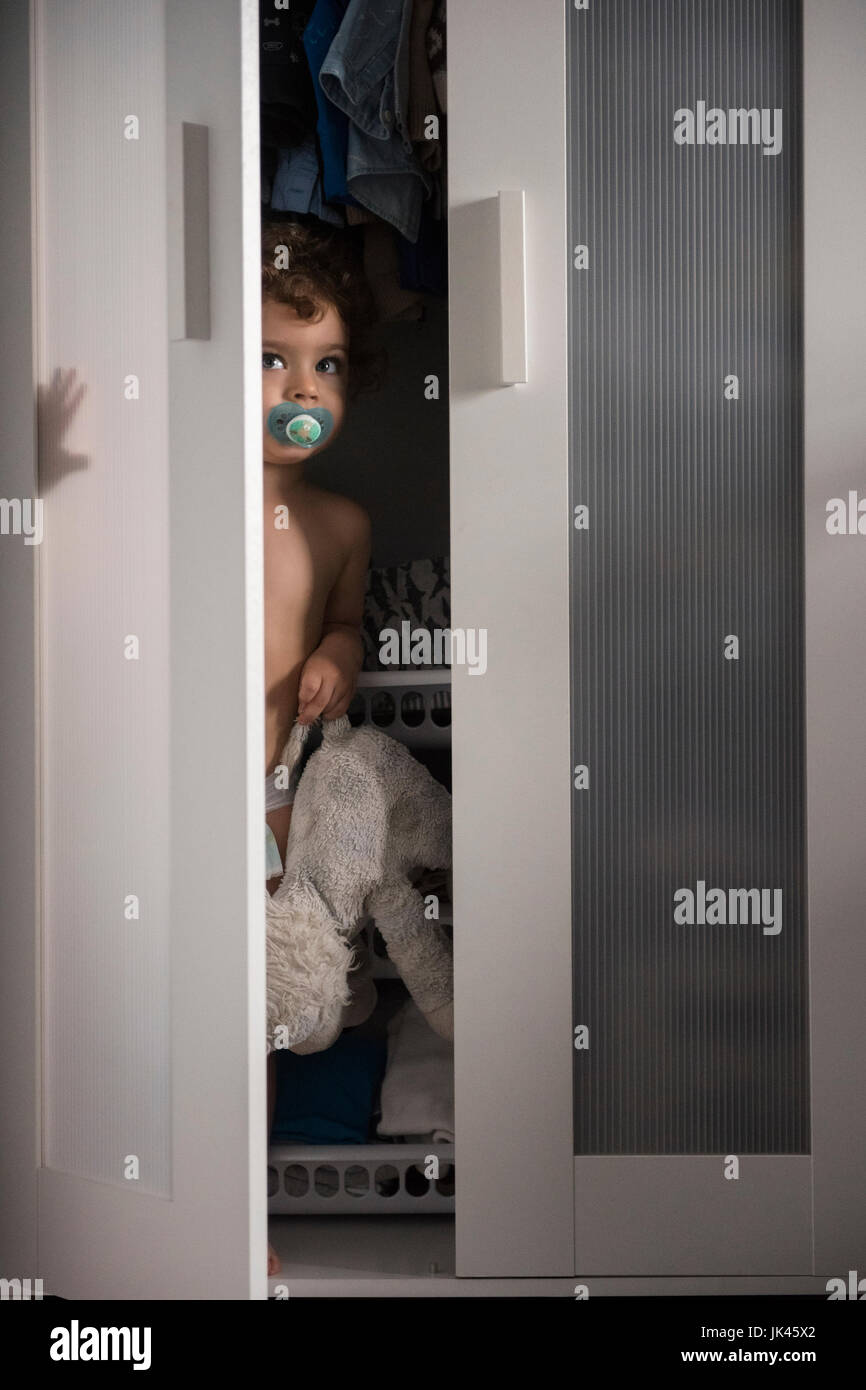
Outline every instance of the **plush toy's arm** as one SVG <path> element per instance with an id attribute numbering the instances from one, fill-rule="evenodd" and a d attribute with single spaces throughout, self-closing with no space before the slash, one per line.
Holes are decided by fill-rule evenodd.
<path id="1" fill-rule="evenodd" d="M 453 1040 L 453 968 L 451 944 L 438 922 L 425 917 L 424 900 L 407 880 L 394 880 L 375 889 L 367 901 L 366 909 L 373 918 L 386 944 L 389 956 L 431 1028 L 443 1039 Z"/>

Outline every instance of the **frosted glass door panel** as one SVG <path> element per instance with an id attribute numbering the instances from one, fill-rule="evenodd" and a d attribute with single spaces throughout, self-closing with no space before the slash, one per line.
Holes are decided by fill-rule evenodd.
<path id="1" fill-rule="evenodd" d="M 37 8 L 40 157 L 38 262 L 40 341 L 39 479 L 45 532 L 40 552 L 43 962 L 43 1162 L 46 1167 L 153 1194 L 170 1195 L 169 975 L 169 737 L 168 508 L 164 18 L 161 0 L 114 0 L 99 7 L 49 0 Z"/>
<path id="2" fill-rule="evenodd" d="M 779 0 L 610 0 L 570 14 L 568 48 L 571 292 L 570 296 L 572 556 L 574 976 L 574 1056 L 576 1154 L 806 1153 L 809 1147 L 804 791 L 800 64 L 800 6 Z"/>

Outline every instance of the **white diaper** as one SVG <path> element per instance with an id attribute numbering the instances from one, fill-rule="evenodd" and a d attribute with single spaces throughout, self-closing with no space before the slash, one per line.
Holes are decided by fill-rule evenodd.
<path id="1" fill-rule="evenodd" d="M 293 804 L 301 777 L 310 757 L 322 742 L 322 732 L 319 723 L 309 726 L 300 726 L 296 721 L 282 754 L 284 760 L 265 780 L 266 813 L 284 806 Z M 266 879 L 283 874 L 284 870 L 273 833 L 266 823 Z"/>
<path id="2" fill-rule="evenodd" d="M 294 775 L 288 778 L 289 786 L 276 785 L 286 781 L 286 767 L 281 765 L 265 778 L 266 804 L 266 813 L 293 803 L 295 796 L 297 779 Z M 265 829 L 266 839 L 266 880 L 283 873 L 283 867 L 275 837 L 267 822 Z"/>

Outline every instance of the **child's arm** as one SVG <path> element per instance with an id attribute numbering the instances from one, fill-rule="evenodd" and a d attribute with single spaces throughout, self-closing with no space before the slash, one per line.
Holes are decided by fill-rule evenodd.
<path id="1" fill-rule="evenodd" d="M 298 695 L 298 722 L 308 724 L 320 715 L 327 719 L 335 719 L 346 713 L 353 696 L 363 660 L 363 643 L 360 635 L 370 554 L 370 521 L 363 508 L 353 506 L 349 514 L 348 556 L 327 601 L 322 626 L 322 639 L 305 663 L 301 673 Z"/>

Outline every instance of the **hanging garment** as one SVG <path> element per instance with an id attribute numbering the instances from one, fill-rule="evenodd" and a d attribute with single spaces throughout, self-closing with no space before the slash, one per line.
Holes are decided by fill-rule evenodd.
<path id="1" fill-rule="evenodd" d="M 375 216 L 373 223 L 363 228 L 364 250 L 363 257 L 364 273 L 374 299 L 379 322 L 416 321 L 423 317 L 424 309 L 423 299 L 419 293 L 401 287 L 399 275 L 399 258 L 396 244 L 397 235 L 389 224 Z"/>
<path id="2" fill-rule="evenodd" d="M 328 202 L 350 206 L 360 206 L 347 188 L 346 169 L 349 135 L 349 119 L 345 112 L 332 104 L 323 91 L 320 82 L 320 70 L 345 16 L 348 0 L 318 0 L 303 34 L 303 44 L 315 95 L 318 117 L 316 126 L 321 160 L 323 197 Z"/>
<path id="3" fill-rule="evenodd" d="M 330 206 L 323 200 L 322 189 L 321 168 L 314 136 L 310 136 L 300 145 L 294 148 L 280 150 L 271 190 L 270 205 L 274 211 L 290 211 L 313 214 L 322 220 L 341 227 L 345 225 L 345 217 L 342 209 Z"/>
<path id="4" fill-rule="evenodd" d="M 409 60 L 408 130 L 419 160 L 432 173 L 441 165 L 441 144 L 439 139 L 425 139 L 427 119 L 431 116 L 438 116 L 437 102 L 433 85 L 426 45 L 426 37 L 432 14 L 434 0 L 414 0 L 410 33 Z"/>
<path id="5" fill-rule="evenodd" d="M 429 205 L 431 217 L 437 221 L 444 219 L 446 215 L 447 201 L 446 187 L 447 183 L 445 168 L 447 150 L 443 137 L 443 143 L 441 149 L 441 165 L 433 174 L 434 186 Z"/>
<path id="6" fill-rule="evenodd" d="M 325 97 L 349 118 L 345 172 L 347 190 L 364 206 L 374 212 L 412 242 L 417 239 L 423 201 L 433 192 L 432 180 L 417 158 L 408 128 L 409 58 L 412 0 L 349 0 L 345 14 L 318 73 L 318 82 Z M 338 4 L 343 0 L 318 0 L 322 4 Z"/>
<path id="7" fill-rule="evenodd" d="M 260 143 L 264 149 L 272 150 L 297 144 L 314 132 L 317 118 L 316 100 L 302 41 L 303 32 L 313 8 L 314 0 L 293 0 L 291 10 L 268 14 L 263 7 L 260 18 L 260 86 L 261 120 Z"/>
<path id="8" fill-rule="evenodd" d="M 432 80 L 439 106 L 443 114 L 447 112 L 446 99 L 447 86 L 446 79 L 446 0 L 436 0 L 435 8 L 426 38 L 426 46 Z"/>
<path id="9" fill-rule="evenodd" d="M 418 239 L 414 244 L 401 237 L 396 238 L 399 267 L 399 282 L 402 289 L 446 297 L 448 288 L 447 279 L 447 244 L 446 221 L 433 218 L 432 209 L 425 206 L 422 213 Z"/>
<path id="10" fill-rule="evenodd" d="M 346 220 L 348 225 L 356 225 L 381 221 L 376 215 L 367 209 L 353 203 L 346 205 Z"/>
<path id="11" fill-rule="evenodd" d="M 409 131 L 418 159 L 428 171 L 434 183 L 429 201 L 422 210 L 422 221 L 429 216 L 438 221 L 446 216 L 447 198 L 447 174 L 446 169 L 447 131 L 443 100 L 440 114 L 431 63 L 431 51 L 435 56 L 437 72 L 442 78 L 440 85 L 444 92 L 444 29 L 438 29 L 433 14 L 435 0 L 414 0 L 410 37 L 409 112 Z M 404 287 L 424 289 L 423 276 L 413 274 L 411 257 L 404 255 L 401 247 L 401 283 Z M 435 254 L 442 263 L 442 271 L 427 277 L 435 287 L 430 292 L 446 295 L 448 289 L 443 279 L 445 259 L 445 234 L 443 230 L 441 250 Z M 438 115 L 439 125 L 437 138 L 429 140 L 427 122 L 430 115 Z M 429 261 L 429 252 L 424 252 L 425 258 Z"/>
<path id="12" fill-rule="evenodd" d="M 290 12 L 269 14 L 263 6 L 260 15 L 260 150 L 262 203 L 269 205 L 280 149 L 295 147 L 314 133 L 317 113 L 315 96 L 302 43 L 303 31 L 315 0 L 297 0 Z"/>

